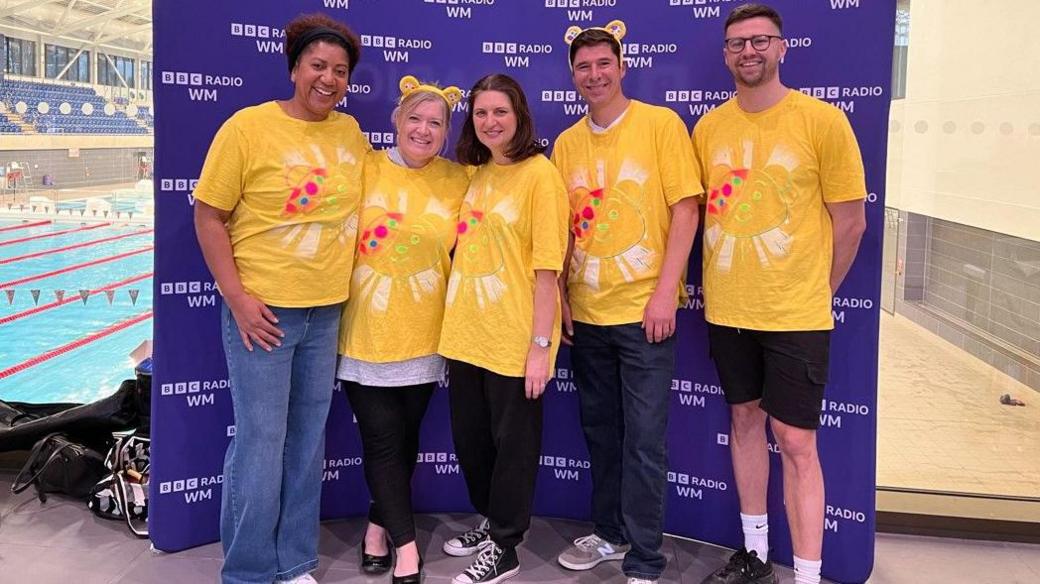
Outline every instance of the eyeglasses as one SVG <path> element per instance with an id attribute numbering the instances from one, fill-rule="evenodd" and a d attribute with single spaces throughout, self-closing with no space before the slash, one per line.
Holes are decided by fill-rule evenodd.
<path id="1" fill-rule="evenodd" d="M 753 49 L 757 51 L 764 51 L 768 49 L 773 39 L 782 39 L 782 36 L 770 35 L 758 35 L 751 37 L 735 37 L 724 39 L 724 45 L 729 52 L 734 53 L 739 53 L 743 51 L 747 43 L 750 42 Z"/>

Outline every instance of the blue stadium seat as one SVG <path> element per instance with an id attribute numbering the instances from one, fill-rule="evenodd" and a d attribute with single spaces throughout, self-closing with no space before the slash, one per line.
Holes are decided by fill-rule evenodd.
<path id="1" fill-rule="evenodd" d="M 136 117 L 129 117 L 124 110 L 118 110 L 111 116 L 105 114 L 104 109 L 108 102 L 91 88 L 87 87 L 18 81 L 10 81 L 4 84 L 4 91 L 0 98 L 12 107 L 19 102 L 25 102 L 29 109 L 22 117 L 27 123 L 33 125 L 39 133 L 133 134 L 148 134 L 154 126 L 154 119 L 149 107 L 140 108 Z M 6 117 L 0 116 L 0 127 L 4 133 L 21 133 L 21 128 L 11 123 Z M 47 114 L 39 114 L 37 107 L 40 102 L 45 102 L 50 106 Z M 83 115 L 82 108 L 84 103 L 90 103 L 94 109 L 91 115 Z M 129 102 L 125 97 L 114 98 L 113 103 L 125 107 Z M 68 102 L 72 108 L 69 114 L 60 113 L 60 106 Z M 137 120 L 144 123 L 147 128 L 141 126 Z"/>

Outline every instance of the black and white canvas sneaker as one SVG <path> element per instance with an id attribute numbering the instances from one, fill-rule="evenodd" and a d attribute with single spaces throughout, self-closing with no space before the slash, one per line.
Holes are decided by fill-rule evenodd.
<path id="1" fill-rule="evenodd" d="M 472 555 L 478 551 L 480 544 L 488 539 L 489 529 L 489 520 L 484 517 L 478 526 L 465 532 L 454 538 L 448 540 L 443 544 L 442 548 L 445 553 L 449 555 L 459 557 Z"/>
<path id="2" fill-rule="evenodd" d="M 488 538 L 480 544 L 480 550 L 476 559 L 470 566 L 453 579 L 453 584 L 496 584 L 514 576 L 520 571 L 519 563 L 515 548 L 503 549 Z"/>

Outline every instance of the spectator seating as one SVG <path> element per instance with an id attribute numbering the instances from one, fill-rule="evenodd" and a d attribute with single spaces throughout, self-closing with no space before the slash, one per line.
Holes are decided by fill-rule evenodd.
<path id="1" fill-rule="evenodd" d="M 140 117 L 150 127 L 144 128 L 118 107 L 111 115 L 104 113 L 109 102 L 89 87 L 80 87 L 23 81 L 5 80 L 0 86 L 0 100 L 6 103 L 9 110 L 14 110 L 18 102 L 24 102 L 28 108 L 22 116 L 26 123 L 33 125 L 38 133 L 81 134 L 150 134 L 152 128 L 150 111 L 147 118 Z M 4 118 L 0 120 L 0 131 L 8 132 L 9 120 Z M 46 102 L 45 113 L 41 113 L 38 106 Z M 20 129 L 9 130 L 16 133 Z M 69 113 L 62 113 L 63 108 Z"/>
<path id="2" fill-rule="evenodd" d="M 21 127 L 11 122 L 4 113 L 0 113 L 0 133 L 21 133 L 22 131 Z"/>

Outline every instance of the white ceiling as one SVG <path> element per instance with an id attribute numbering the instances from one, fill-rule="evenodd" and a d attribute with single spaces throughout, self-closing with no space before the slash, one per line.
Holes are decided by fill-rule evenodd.
<path id="1" fill-rule="evenodd" d="M 18 32 L 43 35 L 52 39 L 56 39 L 73 48 L 85 48 L 89 50 L 96 48 L 116 49 L 150 58 L 152 43 L 152 0 L 0 0 L 0 28 Z"/>

